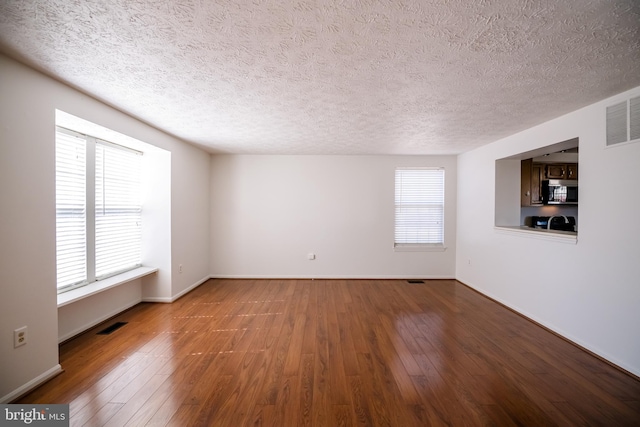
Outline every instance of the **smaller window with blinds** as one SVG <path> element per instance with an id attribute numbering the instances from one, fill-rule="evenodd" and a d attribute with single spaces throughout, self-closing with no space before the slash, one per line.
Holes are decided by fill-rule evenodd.
<path id="1" fill-rule="evenodd" d="M 444 168 L 396 168 L 395 173 L 395 230 L 394 249 L 399 250 L 444 250 Z"/>

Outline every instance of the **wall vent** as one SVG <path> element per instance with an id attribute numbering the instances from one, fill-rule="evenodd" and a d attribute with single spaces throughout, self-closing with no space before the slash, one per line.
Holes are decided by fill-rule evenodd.
<path id="1" fill-rule="evenodd" d="M 606 107 L 606 145 L 611 146 L 631 141 L 640 140 L 640 96 L 638 96 L 610 106 Z"/>
<path id="2" fill-rule="evenodd" d="M 415 279 L 414 279 L 407 280 L 407 283 L 412 284 L 421 284 L 426 283 L 422 280 Z"/>
<path id="3" fill-rule="evenodd" d="M 631 98 L 629 102 L 630 106 L 630 140 L 635 140 L 640 139 L 640 96 L 633 98 Z"/>

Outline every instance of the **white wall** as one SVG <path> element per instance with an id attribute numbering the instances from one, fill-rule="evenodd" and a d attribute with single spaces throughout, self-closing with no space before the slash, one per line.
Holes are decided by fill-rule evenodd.
<path id="1" fill-rule="evenodd" d="M 367 278 L 392 277 L 453 278 L 455 273 L 456 215 L 456 160 L 455 156 L 413 157 L 391 156 L 280 156 L 214 155 L 211 161 L 211 275 L 218 277 L 344 277 Z M 445 166 L 445 243 L 448 248 L 446 252 L 394 252 L 394 171 L 396 166 Z M 316 253 L 317 259 L 310 262 L 307 258 L 307 253 Z"/>
<path id="2" fill-rule="evenodd" d="M 458 159 L 458 204 L 457 279 L 496 299 L 629 371 L 640 376 L 640 309 L 640 222 L 636 219 L 640 208 L 639 186 L 640 180 L 640 142 L 605 149 L 605 107 L 640 91 L 638 89 L 598 103 L 462 155 Z M 580 194 L 579 216 L 580 224 L 577 245 L 526 238 L 521 235 L 501 232 L 494 229 L 494 210 L 496 198 L 492 190 L 495 186 L 495 160 L 570 139 L 579 136 Z"/>
<path id="3" fill-rule="evenodd" d="M 150 300 L 154 298 L 165 299 L 171 295 L 172 279 L 171 253 L 172 249 L 171 230 L 171 153 L 160 149 L 145 149 L 142 164 L 142 193 L 144 198 L 143 202 L 142 223 L 142 265 L 157 266 L 163 266 L 156 274 L 142 277 L 142 300 Z"/>
<path id="4" fill-rule="evenodd" d="M 58 370 L 58 338 L 86 320 L 87 309 L 83 304 L 73 305 L 61 309 L 62 320 L 59 332 L 55 282 L 55 190 L 54 155 L 55 109 L 61 110 L 171 152 L 171 222 L 170 255 L 159 268 L 168 285 L 143 296 L 169 301 L 209 277 L 209 154 L 144 124 L 139 121 L 10 59 L 0 54 L 0 195 L 0 343 L 0 402 L 10 399 Z M 137 280 L 115 298 L 111 291 L 92 297 L 96 320 L 124 305 L 136 303 L 142 298 L 141 281 Z M 24 325 L 29 327 L 29 343 L 24 346 L 13 349 L 13 330 Z M 182 275 L 175 266 L 176 260 L 187 260 Z"/>
<path id="5" fill-rule="evenodd" d="M 209 178 L 210 156 L 193 147 L 185 146 L 178 156 L 172 156 L 172 227 L 171 231 L 172 251 L 172 278 L 171 301 L 183 295 L 194 287 L 210 277 L 210 251 L 210 198 Z M 181 273 L 178 265 L 183 265 Z"/>
<path id="6" fill-rule="evenodd" d="M 53 131 L 55 110 L 40 100 L 48 85 L 41 78 L 31 81 L 27 92 L 24 70 L 0 56 L 0 286 L 2 294 L 0 301 L 0 403 L 10 393 L 30 382 L 58 371 L 58 351 L 55 246 L 55 183 Z M 13 349 L 13 330 L 23 326 L 28 326 L 28 343 L 20 348 Z M 39 117 L 43 123 L 35 123 Z"/>

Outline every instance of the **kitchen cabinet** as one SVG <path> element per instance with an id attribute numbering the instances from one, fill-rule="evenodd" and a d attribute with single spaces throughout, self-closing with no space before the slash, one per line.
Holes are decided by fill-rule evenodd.
<path id="1" fill-rule="evenodd" d="M 578 164 L 561 164 L 553 163 L 544 165 L 545 175 L 545 179 L 560 179 L 567 180 L 565 179 L 578 180 Z"/>
<path id="2" fill-rule="evenodd" d="M 542 196 L 542 181 L 544 177 L 543 173 L 544 169 L 543 165 L 538 163 L 532 163 L 531 184 L 531 205 L 540 205 L 543 203 Z"/>
<path id="3" fill-rule="evenodd" d="M 562 164 L 546 164 L 545 167 L 545 179 L 566 179 L 566 165 Z"/>
<path id="4" fill-rule="evenodd" d="M 532 161 L 531 159 L 521 160 L 521 206 L 531 206 L 531 177 Z"/>
<path id="5" fill-rule="evenodd" d="M 533 163 L 532 159 L 521 160 L 521 206 L 533 206 L 542 205 L 541 182 L 545 177 L 544 173 L 545 173 L 544 165 L 539 163 Z"/>

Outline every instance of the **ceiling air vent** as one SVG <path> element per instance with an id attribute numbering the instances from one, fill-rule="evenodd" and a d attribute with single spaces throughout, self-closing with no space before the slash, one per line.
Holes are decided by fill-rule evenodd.
<path id="1" fill-rule="evenodd" d="M 611 106 L 606 108 L 606 145 L 610 146 L 640 139 L 640 96 L 638 96 Z"/>

